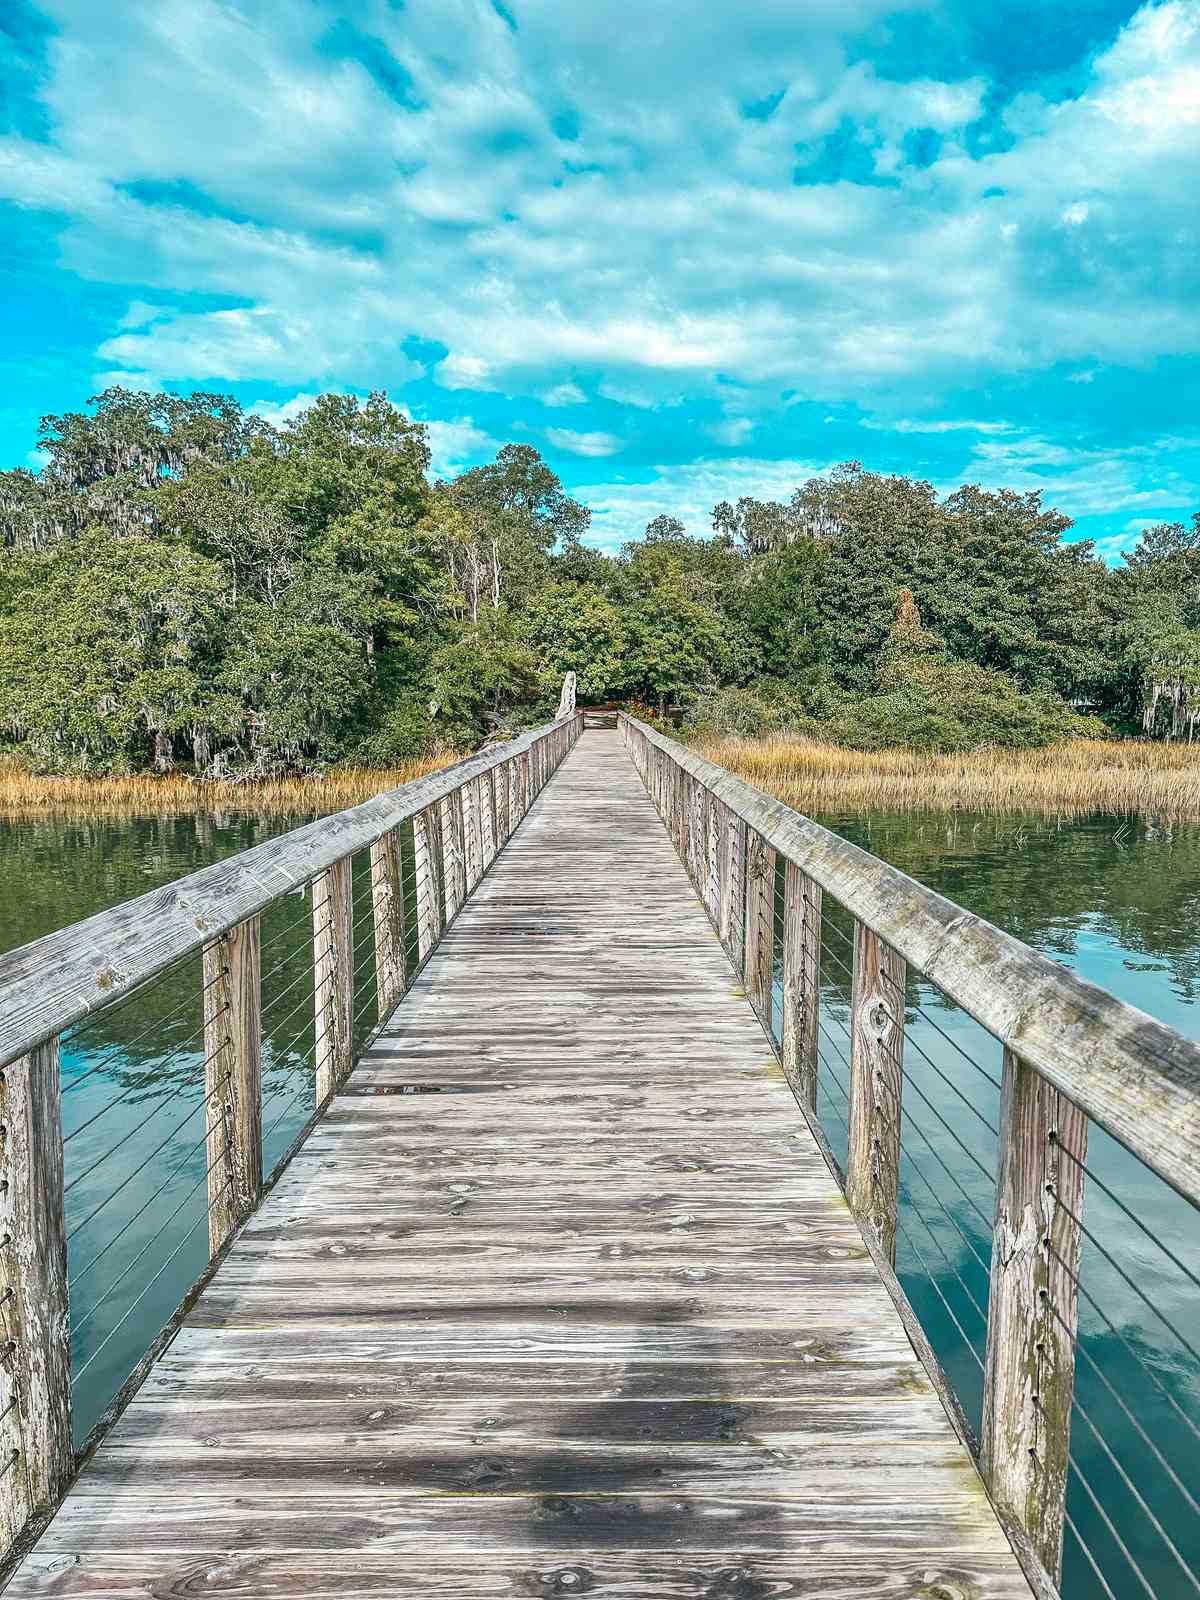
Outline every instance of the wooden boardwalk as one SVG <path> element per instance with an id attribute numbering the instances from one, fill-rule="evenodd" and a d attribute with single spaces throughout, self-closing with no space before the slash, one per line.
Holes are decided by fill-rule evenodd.
<path id="1" fill-rule="evenodd" d="M 1005 1600 L 1030 1594 L 965 1451 L 956 1439 L 618 735 L 586 733 L 428 963 L 402 1007 L 242 1235 L 7 1591 L 13 1596 L 603 1596 L 736 1600 L 805 1595 L 836 1600 Z"/>

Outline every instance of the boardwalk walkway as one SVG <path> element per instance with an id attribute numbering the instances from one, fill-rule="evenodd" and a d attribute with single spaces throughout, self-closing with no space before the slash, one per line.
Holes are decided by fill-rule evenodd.
<path id="1" fill-rule="evenodd" d="M 1029 1593 L 964 1451 L 957 1442 L 617 734 L 589 731 L 549 785 L 376 1044 L 242 1236 L 8 1591 L 14 1596 L 598 1596 L 748 1600 L 784 1595 L 883 1600 L 1014 1600 Z"/>

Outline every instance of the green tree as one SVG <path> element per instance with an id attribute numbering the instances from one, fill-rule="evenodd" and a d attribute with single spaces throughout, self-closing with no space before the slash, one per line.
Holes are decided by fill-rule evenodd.
<path id="1" fill-rule="evenodd" d="M 626 633 L 620 612 L 600 590 L 588 585 L 559 583 L 547 587 L 522 617 L 522 633 L 538 659 L 541 678 L 547 693 L 559 684 L 567 670 L 578 674 L 577 695 L 581 703 L 609 700 L 621 687 L 625 674 Z"/>
<path id="2" fill-rule="evenodd" d="M 95 530 L 50 554 L 30 559 L 9 579 L 8 612 L 0 637 L 0 721 L 41 769 L 110 772 L 151 764 L 161 770 L 171 765 L 184 743 L 205 750 L 212 737 L 232 733 L 237 714 L 225 697 L 209 693 L 213 663 L 219 655 L 228 619 L 228 591 L 221 566 L 180 546 L 155 542 L 124 544 Z"/>
<path id="3" fill-rule="evenodd" d="M 689 700 L 697 690 L 714 680 L 714 664 L 723 654 L 723 641 L 718 618 L 674 589 L 659 586 L 631 604 L 623 615 L 629 641 L 624 674 L 626 690 L 636 697 L 665 707 L 676 700 Z"/>

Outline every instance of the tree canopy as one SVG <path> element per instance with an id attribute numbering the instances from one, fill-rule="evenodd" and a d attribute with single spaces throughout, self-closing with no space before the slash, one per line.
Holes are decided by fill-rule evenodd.
<path id="1" fill-rule="evenodd" d="M 789 502 L 722 501 L 703 530 L 663 514 L 614 555 L 587 544 L 589 515 L 529 443 L 506 444 L 492 463 L 432 482 L 427 429 L 386 397 L 327 394 L 278 428 L 221 394 L 153 395 L 112 388 L 95 398 L 89 411 L 44 418 L 38 436 L 44 467 L 0 473 L 0 741 L 41 770 L 99 772 L 186 765 L 201 773 L 289 771 L 343 759 L 383 764 L 553 714 L 563 672 L 578 672 L 580 702 L 628 699 L 742 730 L 798 726 L 849 742 L 955 749 L 984 744 L 1033 744 L 1086 728 L 1190 737 L 1200 712 L 1200 519 L 1146 529 L 1123 566 L 1111 570 L 1038 495 L 965 486 L 943 498 L 927 482 L 870 472 L 855 462 L 797 487 Z"/>

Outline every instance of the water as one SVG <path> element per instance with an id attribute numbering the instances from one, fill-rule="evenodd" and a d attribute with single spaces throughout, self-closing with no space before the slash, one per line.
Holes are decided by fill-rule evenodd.
<path id="1" fill-rule="evenodd" d="M 202 975 L 198 954 L 63 1036 L 61 1061 L 75 1430 L 82 1442 L 208 1260 Z M 0 824 L 0 950 L 14 947 L 252 846 L 305 820 L 229 813 L 196 817 Z M 289 896 L 263 918 L 264 1024 L 264 1169 L 270 1171 L 312 1110 L 311 914 L 307 900 Z"/>
<path id="2" fill-rule="evenodd" d="M 1196 1290 L 1159 1244 L 1200 1275 L 1196 1214 L 1115 1144 L 1093 1129 L 1089 1147 L 1080 1349 L 1069 1512 L 1081 1538 L 1068 1537 L 1063 1591 L 1072 1600 L 1194 1594 L 1169 1546 L 1195 1561 L 1200 1529 L 1191 1497 L 1200 1478 L 1200 1365 Z M 78 1028 L 63 1044 L 64 1119 L 77 1433 L 83 1438 L 207 1261 L 201 975 L 197 956 L 133 999 Z M 820 819 L 909 873 L 1193 1038 L 1200 1034 L 1200 827 L 1117 821 L 920 815 Z M 910 981 L 898 1271 L 974 1424 L 979 1422 L 1000 1056 L 996 1043 L 927 986 Z M 305 819 L 265 820 L 231 813 L 218 817 L 0 825 L 0 949 L 15 946 L 250 846 Z M 304 1123 L 312 1107 L 310 906 L 289 896 L 263 919 L 265 1164 L 268 1171 Z M 844 1156 L 849 924 L 831 909 L 823 971 L 821 1116 L 834 1148 Z M 365 860 L 355 867 L 355 916 L 362 917 Z"/>
<path id="3" fill-rule="evenodd" d="M 1194 1594 L 1188 1564 L 1200 1566 L 1200 1529 L 1195 1486 L 1200 1480 L 1200 1287 L 1200 1240 L 1195 1211 L 1115 1142 L 1093 1127 L 1089 1136 L 1079 1308 L 1079 1341 L 1063 1584 L 1068 1600 Z M 1093 817 L 1070 820 L 931 815 L 822 817 L 820 821 L 1094 982 L 1196 1039 L 1200 1031 L 1200 828 Z M 909 979 L 897 1270 L 974 1428 L 980 1423 L 1001 1053 L 995 1041 L 929 985 Z M 835 909 L 826 917 L 819 1113 L 836 1153 L 844 1161 L 847 1138 L 845 1094 L 851 928 Z"/>

